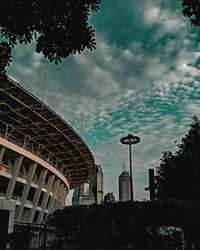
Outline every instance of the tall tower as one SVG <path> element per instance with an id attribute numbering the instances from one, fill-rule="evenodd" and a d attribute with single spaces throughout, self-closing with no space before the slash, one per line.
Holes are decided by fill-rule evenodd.
<path id="1" fill-rule="evenodd" d="M 96 204 L 101 204 L 103 202 L 104 196 L 104 177 L 103 173 L 102 168 L 100 165 L 96 165 L 94 177 L 91 180 L 92 191 L 95 199 Z"/>
<path id="2" fill-rule="evenodd" d="M 76 187 L 74 190 L 72 198 L 72 205 L 79 205 L 80 190 L 80 187 Z"/>
<path id="3" fill-rule="evenodd" d="M 119 177 L 119 201 L 124 201 L 131 200 L 131 180 L 130 175 L 128 171 L 123 170 Z"/>

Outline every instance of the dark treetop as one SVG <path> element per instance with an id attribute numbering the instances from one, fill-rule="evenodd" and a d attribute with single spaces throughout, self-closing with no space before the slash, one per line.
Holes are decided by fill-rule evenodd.
<path id="1" fill-rule="evenodd" d="M 95 49 L 96 44 L 94 37 L 94 31 L 88 22 L 90 11 L 97 11 L 99 8 L 100 0 L 58 0 L 54 1 L 48 0 L 0 0 L 0 8 L 1 12 L 0 19 L 0 34 L 1 38 L 0 49 L 0 73 L 5 72 L 5 67 L 10 65 L 11 59 L 11 48 L 13 48 L 19 43 L 23 43 L 27 44 L 33 42 L 31 41 L 36 40 L 36 52 L 40 53 L 40 52 L 52 62 L 53 60 L 57 65 L 61 60 L 63 58 L 67 58 L 70 54 L 81 53 L 86 48 L 91 50 Z"/>
<path id="2" fill-rule="evenodd" d="M 191 25 L 196 26 L 200 26 L 200 4 L 199 0 L 182 0 L 183 11 L 183 15 L 186 17 L 188 17 L 191 23 Z"/>
<path id="3" fill-rule="evenodd" d="M 157 181 L 158 187 L 157 194 L 159 199 L 165 200 L 170 199 L 190 201 L 200 201 L 200 121 L 195 115 L 192 122 L 189 126 L 188 133 L 182 138 L 181 143 L 177 145 L 179 150 L 174 154 L 168 151 L 163 153 L 163 156 L 159 167 L 157 167 Z"/>
<path id="4" fill-rule="evenodd" d="M 149 202 L 134 202 L 128 201 L 114 203 L 110 202 L 97 205 L 95 204 L 87 206 L 86 205 L 65 207 L 65 209 L 55 211 L 55 212 L 48 216 L 47 224 L 55 226 L 60 231 L 60 240 L 58 249 L 80 249 L 99 250 L 122 249 L 147 250 L 176 249 L 162 245 L 156 248 L 146 247 L 147 240 L 151 240 L 152 234 L 148 235 L 148 228 L 163 226 L 180 227 L 184 232 L 184 237 L 187 242 L 199 243 L 200 211 L 200 204 L 193 202 L 163 202 L 159 201 Z M 159 238 L 157 238 L 157 243 L 159 243 Z"/>

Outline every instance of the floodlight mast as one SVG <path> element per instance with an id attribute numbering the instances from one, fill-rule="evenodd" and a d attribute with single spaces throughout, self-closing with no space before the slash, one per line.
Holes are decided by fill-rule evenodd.
<path id="1" fill-rule="evenodd" d="M 133 195 L 133 183 L 132 168 L 132 150 L 131 146 L 132 144 L 136 144 L 140 142 L 140 138 L 137 136 L 131 135 L 133 134 L 127 134 L 129 135 L 120 139 L 120 140 L 122 144 L 129 145 L 129 154 L 130 170 L 130 176 L 131 192 L 131 201 L 133 201 L 134 200 Z"/>

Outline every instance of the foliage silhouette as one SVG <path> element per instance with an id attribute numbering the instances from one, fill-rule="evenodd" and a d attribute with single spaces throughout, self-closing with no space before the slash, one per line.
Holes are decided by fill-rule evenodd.
<path id="1" fill-rule="evenodd" d="M 137 250 L 174 249 L 178 248 L 164 248 L 165 242 L 156 237 L 156 242 L 157 248 L 152 248 L 152 234 L 152 227 L 161 227 L 166 226 L 179 227 L 184 231 L 185 239 L 189 245 L 193 243 L 197 246 L 200 242 L 199 234 L 200 218 L 200 204 L 193 202 L 177 202 L 172 201 L 168 202 L 158 201 L 148 202 L 150 201 L 140 202 L 136 202 L 126 201 L 128 202 L 106 203 L 98 205 L 91 205 L 69 206 L 64 209 L 56 211 L 48 217 L 48 224 L 56 227 L 60 232 L 60 239 L 58 249 L 82 249 L 80 250 L 89 249 L 94 250 L 107 249 L 133 249 Z M 148 228 L 150 232 L 146 232 Z"/>
<path id="2" fill-rule="evenodd" d="M 0 73 L 5 73 L 6 71 L 5 72 L 5 67 L 10 65 L 11 60 L 12 62 L 11 57 L 11 49 L 9 45 L 7 44 L 9 43 L 3 42 L 1 43 L 0 44 Z"/>
<path id="3" fill-rule="evenodd" d="M 157 197 L 160 199 L 166 200 L 172 198 L 172 199 L 190 201 L 200 201 L 200 121 L 195 115 L 192 122 L 189 126 L 188 133 L 182 138 L 181 143 L 177 145 L 179 149 L 174 154 L 170 152 L 163 152 L 163 156 L 161 160 L 160 166 L 157 167 Z"/>
<path id="4" fill-rule="evenodd" d="M 14 48 L 18 43 L 30 44 L 34 39 L 36 42 L 36 52 L 40 53 L 40 52 L 52 62 L 53 60 L 57 65 L 61 60 L 62 58 L 66 58 L 70 55 L 78 52 L 80 54 L 85 48 L 92 50 L 96 48 L 96 43 L 94 37 L 94 31 L 88 22 L 90 11 L 95 12 L 99 9 L 100 0 L 58 0 L 54 1 L 48 0 L 28 0 L 30 1 L 22 0 L 17 1 L 11 0 L 0 0 L 0 7 L 1 11 L 0 20 L 0 34 L 1 38 L 0 49 L 0 73 L 5 73 L 5 67 L 10 65 L 11 59 L 11 48 Z"/>
<path id="5" fill-rule="evenodd" d="M 200 4 L 199 0 L 182 0 L 183 11 L 183 15 L 186 17 L 188 17 L 191 23 L 191 25 L 196 26 L 200 26 Z"/>

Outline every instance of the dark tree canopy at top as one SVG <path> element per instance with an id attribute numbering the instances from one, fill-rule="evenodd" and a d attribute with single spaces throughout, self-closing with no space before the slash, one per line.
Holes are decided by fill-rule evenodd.
<path id="1" fill-rule="evenodd" d="M 0 37 L 1 41 L 0 46 L 0 73 L 5 72 L 5 66 L 9 66 L 11 59 L 11 48 L 15 47 L 18 43 L 23 43 L 27 44 L 33 42 L 31 41 L 36 40 L 36 52 L 40 53 L 40 52 L 52 62 L 53 61 L 57 64 L 63 58 L 67 58 L 70 54 L 81 53 L 86 48 L 92 50 L 96 48 L 96 45 L 94 37 L 94 31 L 88 21 L 90 11 L 97 11 L 99 8 L 100 0 L 0 0 L 0 8 L 1 12 L 0 17 Z"/>
<path id="2" fill-rule="evenodd" d="M 200 1 L 198 0 L 182 0 L 183 11 L 183 15 L 186 17 L 188 17 L 191 23 L 191 25 L 196 26 L 200 26 Z"/>

